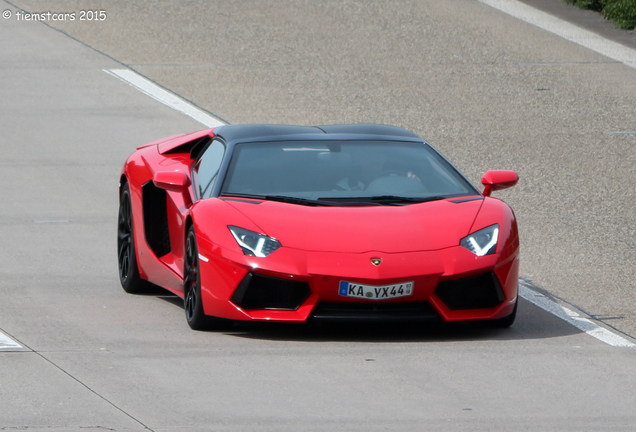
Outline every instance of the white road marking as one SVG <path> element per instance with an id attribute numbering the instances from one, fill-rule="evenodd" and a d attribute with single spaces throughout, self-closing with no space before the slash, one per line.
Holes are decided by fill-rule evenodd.
<path id="1" fill-rule="evenodd" d="M 7 336 L 1 332 L 0 333 L 0 350 L 5 349 L 13 349 L 22 348 L 22 346 L 17 343 Z"/>
<path id="2" fill-rule="evenodd" d="M 636 68 L 636 50 L 627 47 L 623 45 L 606 39 L 601 36 L 591 32 L 520 2 L 515 0 L 478 0 L 481 2 L 521 20 L 553 33 L 564 38 L 631 67 Z"/>
<path id="3" fill-rule="evenodd" d="M 519 285 L 519 295 L 523 298 L 550 313 L 560 318 L 589 335 L 609 345 L 616 347 L 623 347 L 634 348 L 636 345 L 624 338 L 596 324 L 588 319 L 582 317 L 577 313 L 567 308 L 560 305 L 542 294 L 531 289 L 523 285 Z"/>
<path id="4" fill-rule="evenodd" d="M 126 69 L 113 69 L 111 70 L 103 70 L 107 73 L 127 83 L 145 94 L 162 103 L 190 117 L 208 127 L 212 128 L 223 125 L 224 123 L 204 112 L 200 109 L 158 86 L 145 78 L 130 70 Z"/>

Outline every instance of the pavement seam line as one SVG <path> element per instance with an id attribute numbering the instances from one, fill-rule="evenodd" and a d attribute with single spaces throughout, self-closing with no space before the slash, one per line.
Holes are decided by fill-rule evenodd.
<path id="1" fill-rule="evenodd" d="M 18 347 L 26 349 L 29 351 L 15 351 L 18 352 L 26 353 L 30 352 L 38 356 L 48 363 L 79 384 L 93 394 L 123 414 L 149 431 L 156 432 L 141 421 L 112 402 L 108 399 L 97 392 L 57 364 L 45 356 L 40 352 L 33 349 L 26 344 L 22 343 L 22 345 Z M 0 341 L 3 334 L 0 330 Z"/>
<path id="2" fill-rule="evenodd" d="M 565 39 L 578 44 L 625 65 L 636 68 L 636 50 L 630 48 L 621 44 L 607 39 L 593 32 L 584 29 L 547 13 L 515 0 L 477 0 L 480 2 L 525 22 L 557 35 Z"/>

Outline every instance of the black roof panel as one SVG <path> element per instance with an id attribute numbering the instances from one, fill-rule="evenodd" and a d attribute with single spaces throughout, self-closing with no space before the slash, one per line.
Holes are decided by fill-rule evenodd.
<path id="1" fill-rule="evenodd" d="M 226 125 L 216 128 L 214 132 L 227 142 L 239 140 L 257 139 L 261 139 L 270 137 L 275 138 L 294 135 L 298 137 L 304 135 L 323 135 L 337 134 L 341 135 L 345 134 L 350 135 L 371 135 L 384 136 L 405 137 L 421 139 L 418 135 L 400 127 L 375 124 L 352 124 L 317 126 L 301 126 L 285 125 L 263 124 L 248 124 L 246 125 Z"/>
<path id="2" fill-rule="evenodd" d="M 393 136 L 400 136 L 414 138 L 421 138 L 412 132 L 400 127 L 377 124 L 345 124 L 343 125 L 335 125 L 315 126 L 330 134 L 353 134 L 370 135 Z"/>

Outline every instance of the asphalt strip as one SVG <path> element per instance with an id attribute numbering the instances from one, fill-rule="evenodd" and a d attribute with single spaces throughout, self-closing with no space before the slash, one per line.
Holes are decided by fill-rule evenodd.
<path id="1" fill-rule="evenodd" d="M 480 2 L 569 40 L 631 67 L 636 68 L 636 51 L 607 39 L 517 1 L 513 0 L 479 0 Z M 585 333 L 611 346 L 618 347 L 635 348 L 636 344 L 580 315 L 576 312 L 563 306 L 530 287 L 519 284 L 519 296 L 548 312 L 560 318 Z M 206 126 L 211 128 L 225 124 L 221 121 L 129 69 L 112 69 L 105 72 L 125 82 L 148 96 L 190 117 Z M 20 347 L 0 332 L 0 349 L 5 348 L 10 344 L 14 344 L 11 348 Z"/>
<path id="2" fill-rule="evenodd" d="M 608 40 L 597 34 L 584 29 L 520 2 L 515 0 L 478 0 L 478 1 L 501 11 L 518 19 L 536 26 L 603 55 L 633 68 L 636 68 L 636 50 L 630 48 L 616 42 Z"/>
<path id="3" fill-rule="evenodd" d="M 559 304 L 540 293 L 526 286 L 519 284 L 519 296 L 548 312 L 560 318 L 585 333 L 613 347 L 634 348 L 636 345 L 622 337 L 596 324 L 590 320 L 581 316 L 576 312 Z M 5 349 L 19 349 L 23 347 L 17 343 L 0 331 L 0 350 Z"/>

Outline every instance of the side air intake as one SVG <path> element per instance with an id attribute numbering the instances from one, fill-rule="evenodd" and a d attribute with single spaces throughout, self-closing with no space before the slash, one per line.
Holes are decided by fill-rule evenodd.
<path id="1" fill-rule="evenodd" d="M 167 194 L 165 190 L 156 187 L 152 181 L 142 185 L 142 197 L 143 213 L 146 241 L 157 257 L 161 257 L 169 253 L 171 250 L 168 226 L 167 211 Z"/>

